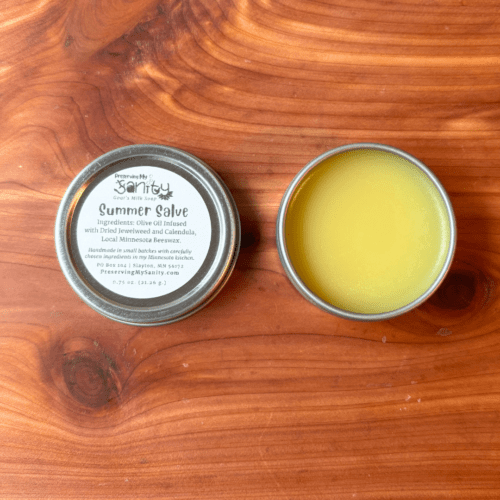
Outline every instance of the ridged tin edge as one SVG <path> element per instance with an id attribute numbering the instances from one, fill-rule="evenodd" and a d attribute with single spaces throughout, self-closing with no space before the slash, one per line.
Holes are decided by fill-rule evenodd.
<path id="1" fill-rule="evenodd" d="M 187 152 L 174 147 L 150 144 L 142 144 L 122 147 L 104 154 L 87 165 L 72 181 L 61 201 L 55 222 L 55 241 L 56 251 L 62 271 L 72 288 L 83 301 L 93 309 L 108 318 L 126 324 L 138 326 L 152 326 L 172 323 L 188 317 L 206 306 L 219 292 L 233 271 L 239 251 L 241 230 L 238 210 L 231 193 L 218 174 L 202 160 Z M 98 173 L 114 162 L 140 155 L 155 155 L 167 159 L 173 154 L 178 162 L 182 159 L 188 160 L 197 166 L 196 177 L 204 180 L 203 185 L 213 202 L 219 209 L 218 214 L 226 236 L 224 245 L 219 245 L 218 254 L 220 261 L 216 259 L 213 265 L 207 292 L 194 303 L 185 305 L 174 316 L 166 314 L 165 307 L 160 306 L 149 309 L 121 305 L 111 301 L 88 286 L 75 268 L 68 243 L 68 234 L 72 208 L 77 202 L 78 197 Z"/>

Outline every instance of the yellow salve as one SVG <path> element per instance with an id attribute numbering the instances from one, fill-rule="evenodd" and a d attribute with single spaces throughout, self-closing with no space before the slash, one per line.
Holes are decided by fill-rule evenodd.
<path id="1" fill-rule="evenodd" d="M 450 243 L 450 225 L 445 204 L 437 188 L 422 170 L 400 156 L 383 151 L 361 149 L 343 153 L 325 160 L 309 172 L 295 190 L 287 210 L 285 224 L 286 247 L 293 266 L 304 283 L 313 293 L 334 306 L 352 312 L 373 314 L 392 311 L 413 302 L 428 290 L 443 267 Z"/>

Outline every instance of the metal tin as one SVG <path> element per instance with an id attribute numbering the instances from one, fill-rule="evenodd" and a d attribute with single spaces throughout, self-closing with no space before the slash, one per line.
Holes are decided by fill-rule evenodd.
<path id="1" fill-rule="evenodd" d="M 444 188 L 432 171 L 419 160 L 402 150 L 386 145 L 374 143 L 355 143 L 342 146 L 328 151 L 314 159 L 299 171 L 285 192 L 280 205 L 277 218 L 276 231 L 277 248 L 281 262 L 288 277 L 297 290 L 308 300 L 321 309 L 331 314 L 352 320 L 365 321 L 375 321 L 388 319 L 405 313 L 415 308 L 428 299 L 443 281 L 452 263 L 456 245 L 456 222 L 451 202 Z M 446 207 L 450 229 L 450 243 L 444 264 L 439 274 L 427 291 L 415 300 L 403 307 L 391 311 L 380 313 L 359 313 L 341 309 L 325 301 L 312 292 L 304 283 L 294 268 L 287 251 L 285 232 L 285 223 L 289 204 L 296 189 L 311 170 L 328 158 L 342 153 L 362 149 L 371 149 L 395 154 L 405 159 L 422 170 L 432 182 L 439 192 Z"/>
<path id="2" fill-rule="evenodd" d="M 131 325 L 145 326 L 165 324 L 180 320 L 198 311 L 213 299 L 227 281 L 235 265 L 240 243 L 240 225 L 238 211 L 230 192 L 216 173 L 197 157 L 179 149 L 157 145 L 131 145 L 109 152 L 93 161 L 76 176 L 62 200 L 57 216 L 55 231 L 56 251 L 63 273 L 79 297 L 92 308 L 108 318 Z"/>

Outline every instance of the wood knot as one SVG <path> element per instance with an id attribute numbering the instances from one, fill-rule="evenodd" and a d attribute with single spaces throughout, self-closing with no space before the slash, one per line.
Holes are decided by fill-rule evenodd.
<path id="1" fill-rule="evenodd" d="M 118 392 L 114 370 L 114 364 L 105 353 L 99 353 L 83 350 L 70 353 L 64 355 L 64 361 L 62 369 L 63 378 L 70 394 L 79 402 L 84 405 L 93 408 L 99 408 L 117 400 Z"/>
<path id="2" fill-rule="evenodd" d="M 85 337 L 74 337 L 65 340 L 61 339 L 51 344 L 44 357 L 43 368 L 47 378 L 53 382 L 72 414 L 79 413 L 88 414 L 89 410 L 108 409 L 119 403 L 121 392 L 121 384 L 120 377 L 124 374 L 116 362 L 109 354 L 114 353 L 113 343 L 107 342 L 105 346 L 96 340 Z"/>
<path id="3" fill-rule="evenodd" d="M 478 283 L 475 274 L 471 271 L 462 270 L 458 271 L 451 271 L 435 293 L 430 297 L 429 302 L 436 307 L 449 310 L 461 310 L 469 307 L 473 301 L 476 293 Z"/>
<path id="4" fill-rule="evenodd" d="M 254 221 L 242 219 L 241 224 L 241 230 L 240 249 L 249 249 L 259 244 L 260 240 L 260 229 L 258 224 Z"/>
<path id="5" fill-rule="evenodd" d="M 477 258 L 476 254 L 459 248 L 452 268 L 441 284 L 431 297 L 419 307 L 402 316 L 389 320 L 397 327 L 420 337 L 427 336 L 436 341 L 437 338 L 456 340 L 464 336 L 470 337 L 477 332 L 484 332 L 484 325 L 494 325 L 498 299 L 496 290 L 497 286 L 494 278 L 496 270 Z"/>
<path id="6" fill-rule="evenodd" d="M 253 231 L 247 231 L 242 234 L 241 239 L 240 245 L 242 249 L 248 248 L 256 244 L 259 240 L 259 236 L 257 232 Z"/>

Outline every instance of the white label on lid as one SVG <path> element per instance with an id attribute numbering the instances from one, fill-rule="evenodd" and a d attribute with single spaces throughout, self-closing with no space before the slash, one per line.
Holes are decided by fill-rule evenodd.
<path id="1" fill-rule="evenodd" d="M 111 291 L 130 298 L 145 299 L 158 297 L 173 292 L 188 282 L 202 266 L 209 250 L 212 229 L 209 211 L 198 190 L 187 180 L 175 173 L 158 167 L 141 166 L 124 169 L 109 176 L 95 186 L 83 203 L 79 214 L 76 235 L 79 251 L 86 267 L 94 279 Z"/>

